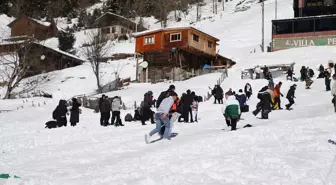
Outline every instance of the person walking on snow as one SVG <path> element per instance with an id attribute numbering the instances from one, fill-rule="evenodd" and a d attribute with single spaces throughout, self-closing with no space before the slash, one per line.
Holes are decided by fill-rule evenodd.
<path id="1" fill-rule="evenodd" d="M 332 88 L 331 93 L 333 97 L 333 101 L 332 101 L 334 105 L 334 110 L 336 113 L 336 74 L 335 74 L 332 76 L 334 81 Z"/>
<path id="2" fill-rule="evenodd" d="M 115 125 L 116 127 L 119 126 L 125 126 L 122 123 L 120 116 L 120 111 L 122 107 L 122 103 L 120 97 L 116 96 L 115 96 L 112 101 L 111 106 L 112 116 L 111 121 L 111 125 Z M 115 121 L 116 119 L 116 123 Z"/>
<path id="3" fill-rule="evenodd" d="M 275 86 L 274 91 L 274 105 L 278 104 L 278 108 L 281 110 L 282 110 L 281 105 L 280 95 L 282 98 L 283 96 L 283 95 L 280 91 L 281 85 L 282 87 L 282 82 L 280 82 Z"/>
<path id="4" fill-rule="evenodd" d="M 290 103 L 286 105 L 286 110 L 290 110 L 292 105 L 295 103 L 294 98 L 296 98 L 295 96 L 295 92 L 297 85 L 295 84 L 291 86 L 287 94 L 286 98 L 287 98 L 289 102 Z"/>
<path id="5" fill-rule="evenodd" d="M 250 84 L 248 83 L 246 83 L 244 90 L 245 93 L 248 100 L 249 100 L 252 94 L 252 88 Z"/>
<path id="6" fill-rule="evenodd" d="M 232 92 L 226 92 L 225 95 L 226 100 L 223 106 L 222 111 L 226 121 L 227 126 L 230 127 L 231 125 L 231 131 L 236 130 L 237 123 L 241 113 L 240 110 L 239 102 L 237 101 L 235 96 L 233 96 Z"/>
<path id="7" fill-rule="evenodd" d="M 255 110 L 252 112 L 255 116 L 259 114 L 260 110 L 261 111 L 262 117 L 260 118 L 264 119 L 268 119 L 268 115 L 271 111 L 273 106 L 273 104 L 272 100 L 274 96 L 273 88 L 270 86 L 266 86 L 260 90 L 258 94 L 258 99 L 259 97 L 260 101 L 257 105 L 256 110 Z"/>
<path id="8" fill-rule="evenodd" d="M 257 79 L 261 79 L 261 74 L 262 72 L 260 66 L 258 66 L 255 68 L 256 78 Z"/>
<path id="9" fill-rule="evenodd" d="M 287 72 L 287 74 L 286 79 L 289 80 L 293 81 L 293 74 L 294 74 L 292 69 L 290 67 Z"/>
<path id="10" fill-rule="evenodd" d="M 240 89 L 238 93 L 238 94 L 235 95 L 236 99 L 239 103 L 240 107 L 240 111 L 242 112 L 245 110 L 243 110 L 246 105 L 247 98 L 245 94 L 244 95 L 242 89 Z"/>
<path id="11" fill-rule="evenodd" d="M 174 92 L 170 92 L 170 96 L 164 99 L 161 103 L 157 110 L 156 115 L 155 113 L 156 128 L 151 131 L 150 133 L 145 135 L 145 140 L 147 144 L 150 143 L 151 139 L 152 136 L 157 133 L 161 131 L 160 130 L 163 124 L 165 127 L 165 131 L 163 137 L 165 139 L 166 139 L 170 140 L 169 133 L 170 129 L 170 125 L 169 114 L 171 108 L 177 98 L 177 94 Z"/>
<path id="12" fill-rule="evenodd" d="M 72 105 L 70 111 L 70 120 L 71 126 L 74 126 L 72 127 L 76 126 L 76 125 L 79 121 L 80 108 L 79 110 L 79 108 L 81 105 L 76 98 L 72 98 Z"/>

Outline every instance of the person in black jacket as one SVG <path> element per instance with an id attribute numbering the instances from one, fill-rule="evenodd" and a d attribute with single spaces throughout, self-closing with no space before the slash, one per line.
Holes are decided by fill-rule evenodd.
<path id="1" fill-rule="evenodd" d="M 142 125 L 146 125 L 145 122 L 147 120 L 150 118 L 151 119 L 151 123 L 153 124 L 155 123 L 154 118 L 154 113 L 151 109 L 151 107 L 155 104 L 155 100 L 153 100 L 153 93 L 152 91 L 148 91 L 148 92 L 144 94 L 143 106 L 142 104 L 140 110 L 142 117 L 141 119 Z"/>
<path id="2" fill-rule="evenodd" d="M 216 92 L 217 88 L 217 85 L 215 85 L 211 92 L 211 93 L 214 98 L 214 104 L 216 104 L 217 100 Z M 219 103 L 219 100 L 218 101 Z"/>
<path id="3" fill-rule="evenodd" d="M 261 110 L 262 112 L 262 119 L 268 119 L 268 115 L 271 111 L 273 106 L 272 97 L 271 92 L 272 94 L 272 90 L 271 87 L 267 86 L 265 86 L 260 90 L 258 94 L 258 98 L 260 99 L 260 102 L 258 103 L 255 111 L 253 111 L 253 114 L 256 116 Z"/>
<path id="4" fill-rule="evenodd" d="M 53 114 L 54 119 L 57 121 L 58 127 L 67 126 L 67 120 L 66 115 L 68 111 L 67 108 L 67 104 L 65 100 L 60 100 L 58 105 L 54 111 Z"/>
<path id="5" fill-rule="evenodd" d="M 295 95 L 295 91 L 297 86 L 295 85 L 297 84 L 295 84 L 291 86 L 287 94 L 286 98 L 287 98 L 289 102 L 290 103 L 286 105 L 286 109 L 289 110 L 290 110 L 290 108 L 295 102 L 294 103 L 294 98 L 296 98 Z"/>
<path id="6" fill-rule="evenodd" d="M 286 80 L 287 79 L 288 81 L 288 79 L 292 81 L 293 81 L 293 71 L 290 67 L 287 72 Z"/>
<path id="7" fill-rule="evenodd" d="M 250 84 L 248 83 L 246 83 L 244 90 L 245 93 L 248 100 L 249 100 L 251 96 L 253 91 L 252 92 L 252 88 Z"/>
<path id="8" fill-rule="evenodd" d="M 110 117 L 111 103 L 109 101 L 107 96 L 104 96 L 104 97 L 101 101 L 99 106 L 101 114 L 102 127 L 103 126 L 107 126 L 108 124 L 109 119 Z"/>
<path id="9" fill-rule="evenodd" d="M 100 99 L 99 97 L 98 108 L 99 106 L 99 111 L 101 115 L 100 116 L 100 125 L 103 126 L 104 124 L 104 116 L 102 110 L 101 112 L 101 107 L 105 97 L 104 93 Z"/>
<path id="10" fill-rule="evenodd" d="M 158 108 L 163 100 L 164 99 L 168 97 L 169 97 L 169 96 L 171 92 L 175 92 L 175 87 L 174 85 L 170 85 L 168 90 L 166 91 L 161 92 L 156 102 L 156 108 Z"/>
<path id="11" fill-rule="evenodd" d="M 217 86 L 216 90 L 215 94 L 216 92 L 216 96 L 218 100 L 219 105 L 220 104 L 223 104 L 223 98 L 224 98 L 223 94 L 223 90 L 218 84 Z"/>
<path id="12" fill-rule="evenodd" d="M 187 92 L 184 98 L 182 99 L 181 97 L 181 101 L 183 101 L 183 108 L 184 122 L 189 122 L 189 113 L 191 116 L 191 122 L 193 122 L 192 112 L 191 107 L 193 101 L 193 97 L 190 90 L 187 90 Z"/>
<path id="13" fill-rule="evenodd" d="M 305 81 L 307 77 L 307 70 L 305 66 L 302 66 L 301 71 L 300 69 L 301 77 L 301 81 Z"/>
<path id="14" fill-rule="evenodd" d="M 70 115 L 70 120 L 71 126 L 76 126 L 76 125 L 79 121 L 79 116 L 80 112 L 79 108 L 81 105 L 76 98 L 73 98 L 72 101 L 72 108 L 70 110 L 71 114 Z"/>

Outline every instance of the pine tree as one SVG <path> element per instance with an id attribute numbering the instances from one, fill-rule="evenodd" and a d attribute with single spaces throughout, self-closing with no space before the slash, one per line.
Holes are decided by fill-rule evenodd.
<path id="1" fill-rule="evenodd" d="M 59 49 L 63 51 L 68 52 L 72 49 L 73 49 L 73 46 L 76 39 L 73 33 L 69 32 L 61 32 L 58 39 L 59 43 Z"/>

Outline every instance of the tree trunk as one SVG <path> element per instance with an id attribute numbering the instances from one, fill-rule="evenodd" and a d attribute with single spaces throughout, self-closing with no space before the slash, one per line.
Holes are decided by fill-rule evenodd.
<path id="1" fill-rule="evenodd" d="M 12 91 L 14 89 L 9 85 L 8 84 L 6 91 L 6 95 L 5 93 L 4 99 L 9 99 Z"/>

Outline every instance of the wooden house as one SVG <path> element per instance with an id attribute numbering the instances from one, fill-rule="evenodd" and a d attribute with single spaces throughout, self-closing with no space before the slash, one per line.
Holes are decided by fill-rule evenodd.
<path id="1" fill-rule="evenodd" d="M 196 75 L 206 65 L 214 67 L 232 65 L 233 61 L 218 54 L 217 51 L 218 39 L 210 35 L 192 27 L 178 27 L 174 28 L 165 28 L 141 32 L 135 35 L 136 39 L 136 52 L 143 55 L 144 61 L 148 62 L 148 77 L 151 82 L 159 81 L 163 79 L 178 80 L 182 80 L 187 77 L 183 74 L 191 74 Z M 141 81 L 145 81 L 142 78 Z"/>
<path id="2" fill-rule="evenodd" d="M 34 38 L 38 40 L 44 40 L 49 38 L 54 37 L 57 35 L 57 27 L 55 23 L 53 22 L 45 22 L 34 19 L 27 16 L 20 16 L 20 17 L 14 20 L 14 21 L 7 25 L 7 26 L 11 28 L 11 37 L 13 38 L 17 38 L 22 37 L 23 39 L 26 37 Z"/>
<path id="3" fill-rule="evenodd" d="M 118 37 L 124 35 L 146 30 L 142 25 L 139 25 L 135 22 L 122 16 L 109 12 L 105 13 L 101 16 L 102 17 L 97 18 L 95 23 L 97 27 L 101 29 L 101 34 L 106 36 L 111 39 L 113 39 Z"/>
<path id="4" fill-rule="evenodd" d="M 32 62 L 32 64 L 29 71 L 26 76 L 27 77 L 43 73 L 48 72 L 54 71 L 76 66 L 83 64 L 85 61 L 81 59 L 76 56 L 60 50 L 58 49 L 51 48 L 47 46 L 35 42 L 31 43 L 26 43 L 22 44 L 18 51 L 17 51 L 19 55 L 20 61 L 24 59 L 23 55 L 27 55 L 28 60 Z"/>

